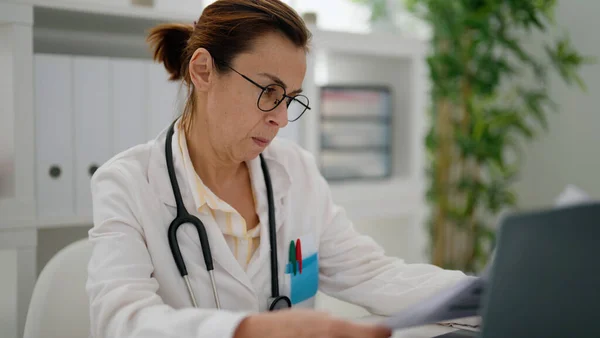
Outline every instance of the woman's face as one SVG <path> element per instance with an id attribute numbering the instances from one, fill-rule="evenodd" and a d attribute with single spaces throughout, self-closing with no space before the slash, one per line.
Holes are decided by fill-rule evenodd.
<path id="1" fill-rule="evenodd" d="M 229 65 L 240 74 L 232 70 L 220 74 L 213 70 L 206 78 L 209 79 L 204 95 L 205 114 L 196 114 L 196 118 L 195 125 L 205 125 L 209 128 L 198 132 L 206 132 L 211 146 L 221 161 L 241 162 L 253 159 L 261 153 L 277 134 L 279 130 L 288 124 L 288 115 L 285 100 L 272 110 L 267 112 L 260 110 L 257 103 L 263 90 L 239 74 L 244 75 L 261 86 L 266 87 L 273 84 L 280 84 L 285 88 L 287 95 L 292 96 L 299 94 L 306 70 L 306 53 L 303 48 L 299 48 L 280 33 L 268 33 L 257 39 L 249 52 L 238 55 Z"/>

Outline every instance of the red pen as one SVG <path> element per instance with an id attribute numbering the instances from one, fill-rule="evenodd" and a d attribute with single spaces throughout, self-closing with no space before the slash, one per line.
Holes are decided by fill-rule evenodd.
<path id="1" fill-rule="evenodd" d="M 296 242 L 296 259 L 298 263 L 299 271 L 300 275 L 302 272 L 302 258 L 301 243 L 299 237 Z"/>

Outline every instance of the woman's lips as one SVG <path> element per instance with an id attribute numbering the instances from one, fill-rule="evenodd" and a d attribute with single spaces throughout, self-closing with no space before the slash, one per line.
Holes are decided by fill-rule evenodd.
<path id="1" fill-rule="evenodd" d="M 255 143 L 260 146 L 263 147 L 268 145 L 270 141 L 268 139 L 256 137 L 254 137 L 252 138 Z"/>

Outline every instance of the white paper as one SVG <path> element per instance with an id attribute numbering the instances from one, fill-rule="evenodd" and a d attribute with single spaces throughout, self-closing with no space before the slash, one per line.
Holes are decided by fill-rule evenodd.
<path id="1" fill-rule="evenodd" d="M 386 319 L 380 324 L 393 330 L 401 329 L 463 318 L 478 316 L 483 292 L 484 279 L 480 277 L 468 277 L 448 289 L 443 290 L 429 298 Z"/>
<path id="2" fill-rule="evenodd" d="M 475 317 L 470 317 L 461 319 L 457 322 L 458 321 L 450 322 L 443 322 L 437 324 L 439 325 L 449 327 L 456 329 L 471 331 L 477 332 L 480 331 L 481 317 L 477 316 Z"/>
<path id="3" fill-rule="evenodd" d="M 591 197 L 584 191 L 575 185 L 569 184 L 561 193 L 555 200 L 555 207 L 563 207 L 575 205 L 590 202 L 592 201 Z"/>

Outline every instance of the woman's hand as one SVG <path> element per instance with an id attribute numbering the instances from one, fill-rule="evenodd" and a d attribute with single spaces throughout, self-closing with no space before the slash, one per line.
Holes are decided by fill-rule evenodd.
<path id="1" fill-rule="evenodd" d="M 385 338 L 390 337 L 392 333 L 390 329 L 378 326 L 366 324 L 359 324 L 332 317 L 328 313 L 309 310 L 290 309 L 252 315 L 244 319 L 238 327 L 233 338 L 250 338 L 259 337 L 264 338 L 275 337 L 288 338 L 286 337 L 301 338 Z"/>

